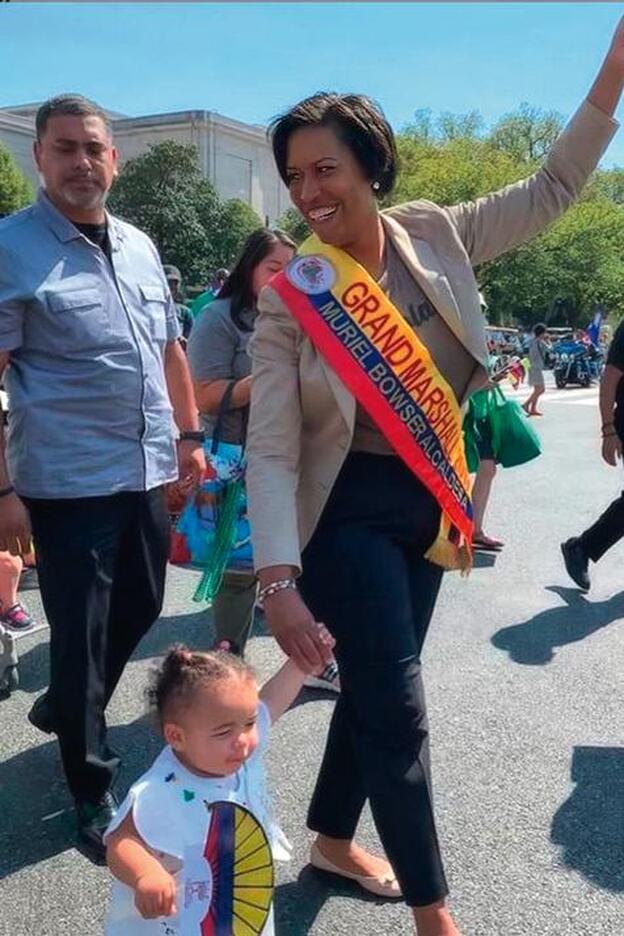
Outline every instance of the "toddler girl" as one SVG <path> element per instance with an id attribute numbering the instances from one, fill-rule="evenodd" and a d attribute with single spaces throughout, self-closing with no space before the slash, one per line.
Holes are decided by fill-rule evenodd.
<path id="1" fill-rule="evenodd" d="M 273 857 L 280 857 L 279 831 L 271 820 L 262 761 L 270 726 L 289 707 L 302 686 L 304 674 L 289 660 L 259 692 L 252 669 L 239 658 L 224 652 L 194 652 L 178 645 L 169 651 L 148 692 L 167 745 L 149 770 L 133 785 L 106 834 L 108 865 L 115 879 L 105 936 L 207 936 L 219 933 L 273 936 L 272 904 L 274 881 Z M 323 639 L 330 648 L 334 640 L 323 627 Z"/>

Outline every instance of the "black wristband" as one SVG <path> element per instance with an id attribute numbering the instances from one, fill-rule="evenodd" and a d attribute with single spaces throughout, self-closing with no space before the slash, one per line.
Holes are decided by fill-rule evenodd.
<path id="1" fill-rule="evenodd" d="M 200 430 L 196 431 L 185 431 L 180 433 L 179 439 L 181 442 L 188 441 L 192 441 L 197 442 L 203 444 L 206 439 L 206 435 L 204 431 Z"/>
<path id="2" fill-rule="evenodd" d="M 11 485 L 0 490 L 0 498 L 2 498 L 14 492 L 15 488 Z"/>

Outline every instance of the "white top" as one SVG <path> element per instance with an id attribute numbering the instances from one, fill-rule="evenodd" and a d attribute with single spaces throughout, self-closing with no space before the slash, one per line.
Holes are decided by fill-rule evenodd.
<path id="1" fill-rule="evenodd" d="M 183 766 L 169 746 L 165 747 L 149 770 L 132 786 L 107 831 L 108 837 L 131 811 L 139 835 L 173 875 L 177 886 L 177 915 L 144 920 L 135 908 L 133 890 L 116 879 L 114 884 L 104 936 L 201 936 L 203 920 L 210 921 L 210 932 L 237 932 L 236 920 L 241 921 L 241 933 L 274 936 L 272 904 L 274 885 L 274 858 L 288 857 L 280 843 L 281 832 L 272 821 L 262 760 L 270 728 L 270 716 L 267 707 L 261 702 L 258 713 L 259 745 L 255 752 L 235 774 L 220 779 L 196 775 Z"/>

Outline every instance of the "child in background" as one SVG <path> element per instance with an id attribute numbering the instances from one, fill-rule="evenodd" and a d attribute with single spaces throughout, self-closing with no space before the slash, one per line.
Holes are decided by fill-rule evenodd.
<path id="1" fill-rule="evenodd" d="M 167 745 L 149 770 L 133 785 L 106 834 L 108 865 L 115 879 L 105 936 L 199 936 L 209 924 L 212 932 L 233 932 L 235 920 L 245 933 L 274 936 L 272 908 L 274 880 L 273 857 L 285 857 L 279 841 L 280 833 L 271 816 L 262 763 L 270 726 L 286 711 L 302 687 L 304 675 L 290 660 L 259 690 L 252 669 L 239 658 L 223 651 L 195 652 L 179 645 L 170 649 L 148 693 Z M 323 641 L 333 648 L 333 637 L 322 627 Z"/>
<path id="2" fill-rule="evenodd" d="M 22 557 L 8 552 L 0 552 L 0 623 L 15 632 L 27 630 L 34 627 L 35 623 L 23 605 L 19 602 L 17 594 L 20 578 L 24 565 Z"/>

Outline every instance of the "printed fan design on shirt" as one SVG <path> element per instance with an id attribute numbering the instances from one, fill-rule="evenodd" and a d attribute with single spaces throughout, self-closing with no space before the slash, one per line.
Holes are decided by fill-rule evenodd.
<path id="1" fill-rule="evenodd" d="M 232 802 L 205 804 L 211 812 L 211 821 L 204 856 L 211 869 L 213 893 L 209 911 L 201 924 L 201 936 L 257 936 L 261 934 L 269 916 L 274 890 L 274 870 L 272 853 L 265 831 L 250 811 Z"/>

